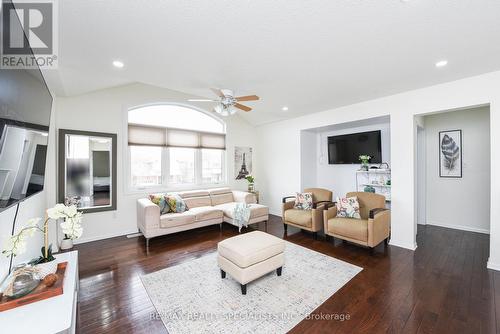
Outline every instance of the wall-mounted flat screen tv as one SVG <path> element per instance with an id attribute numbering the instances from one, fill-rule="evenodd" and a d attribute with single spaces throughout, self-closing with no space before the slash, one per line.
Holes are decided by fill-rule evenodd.
<path id="1" fill-rule="evenodd" d="M 0 68 L 0 212 L 13 205 L 43 190 L 46 170 L 46 159 L 50 118 L 53 99 L 47 87 L 40 69 L 12 69 Z"/>
<path id="2" fill-rule="evenodd" d="M 373 158 L 369 161 L 372 163 L 382 163 L 381 132 L 379 129 L 378 131 L 374 131 L 350 134 L 328 137 L 328 156 L 329 164 L 360 164 L 359 157 L 361 155 L 368 155 Z"/>

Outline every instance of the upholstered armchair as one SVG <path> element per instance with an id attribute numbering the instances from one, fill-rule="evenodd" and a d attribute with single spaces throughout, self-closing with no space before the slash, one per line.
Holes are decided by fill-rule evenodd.
<path id="1" fill-rule="evenodd" d="M 332 200 L 333 193 L 328 190 L 320 188 L 308 188 L 303 190 L 306 193 L 312 193 L 313 202 L 313 206 L 312 210 L 307 210 L 295 209 L 294 206 L 295 201 L 290 199 L 295 199 L 295 196 L 284 197 L 282 201 L 282 217 L 284 225 L 284 234 L 287 235 L 287 226 L 290 225 L 312 232 L 315 239 L 317 238 L 317 232 L 323 228 L 323 213 L 324 209 L 331 205 L 333 205 Z"/>
<path id="2" fill-rule="evenodd" d="M 324 228 L 325 234 L 329 239 L 329 236 L 352 242 L 361 245 L 369 247 L 372 249 L 383 241 L 387 244 L 390 233 L 390 210 L 385 208 L 385 198 L 383 195 L 365 192 L 350 192 L 345 197 L 357 197 L 360 207 L 360 213 L 361 219 L 345 218 L 337 217 L 337 207 L 335 206 L 329 208 L 323 212 L 324 218 Z"/>

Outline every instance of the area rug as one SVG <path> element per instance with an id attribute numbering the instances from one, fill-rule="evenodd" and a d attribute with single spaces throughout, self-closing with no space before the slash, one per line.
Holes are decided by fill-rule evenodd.
<path id="1" fill-rule="evenodd" d="M 157 312 L 150 319 L 161 319 L 170 334 L 199 333 L 286 333 L 318 307 L 362 270 L 362 268 L 291 243 L 286 242 L 285 263 L 282 276 L 278 277 L 275 271 L 247 285 L 247 295 L 242 295 L 239 284 L 228 275 L 222 280 L 217 263 L 217 256 L 216 252 L 140 277 Z"/>

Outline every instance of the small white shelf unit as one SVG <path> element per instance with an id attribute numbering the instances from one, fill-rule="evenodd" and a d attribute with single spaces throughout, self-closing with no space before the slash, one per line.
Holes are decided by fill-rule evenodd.
<path id="1" fill-rule="evenodd" d="M 391 185 L 386 183 L 391 180 L 391 169 L 369 169 L 368 171 L 362 170 L 356 171 L 356 188 L 358 192 L 363 192 L 366 186 L 371 186 L 375 189 L 375 193 L 377 193 L 385 196 L 387 202 L 391 202 Z"/>

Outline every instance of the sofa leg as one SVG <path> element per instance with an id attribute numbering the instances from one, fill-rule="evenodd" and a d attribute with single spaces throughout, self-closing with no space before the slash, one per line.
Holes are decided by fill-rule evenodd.
<path id="1" fill-rule="evenodd" d="M 282 267 L 280 267 L 276 269 L 277 275 L 277 276 L 281 276 L 282 274 Z"/>
<path id="2" fill-rule="evenodd" d="M 313 238 L 314 240 L 318 240 L 318 236 L 317 232 L 313 232 Z"/>
<path id="3" fill-rule="evenodd" d="M 370 255 L 374 255 L 374 247 L 370 247 Z"/>
<path id="4" fill-rule="evenodd" d="M 149 254 L 149 243 L 150 239 L 148 238 L 146 238 L 146 253 Z"/>
<path id="5" fill-rule="evenodd" d="M 222 279 L 226 278 L 226 272 L 221 269 L 220 271 L 221 273 L 221 277 Z"/>
<path id="6" fill-rule="evenodd" d="M 331 236 L 330 236 L 327 234 L 325 234 L 325 239 L 328 243 L 331 239 Z"/>
<path id="7" fill-rule="evenodd" d="M 268 220 L 266 220 L 265 223 L 265 230 L 267 233 L 268 229 Z"/>
<path id="8" fill-rule="evenodd" d="M 284 236 L 287 236 L 287 224 L 284 223 L 283 226 L 284 224 Z"/>
<path id="9" fill-rule="evenodd" d="M 219 227 L 220 225 L 220 231 L 224 230 L 223 229 L 223 223 L 220 223 Z"/>
<path id="10" fill-rule="evenodd" d="M 385 246 L 389 245 L 388 244 L 388 239 L 387 237 L 384 241 Z"/>
<path id="11" fill-rule="evenodd" d="M 246 295 L 247 291 L 247 285 L 245 284 L 241 284 L 241 291 L 243 295 Z"/>

